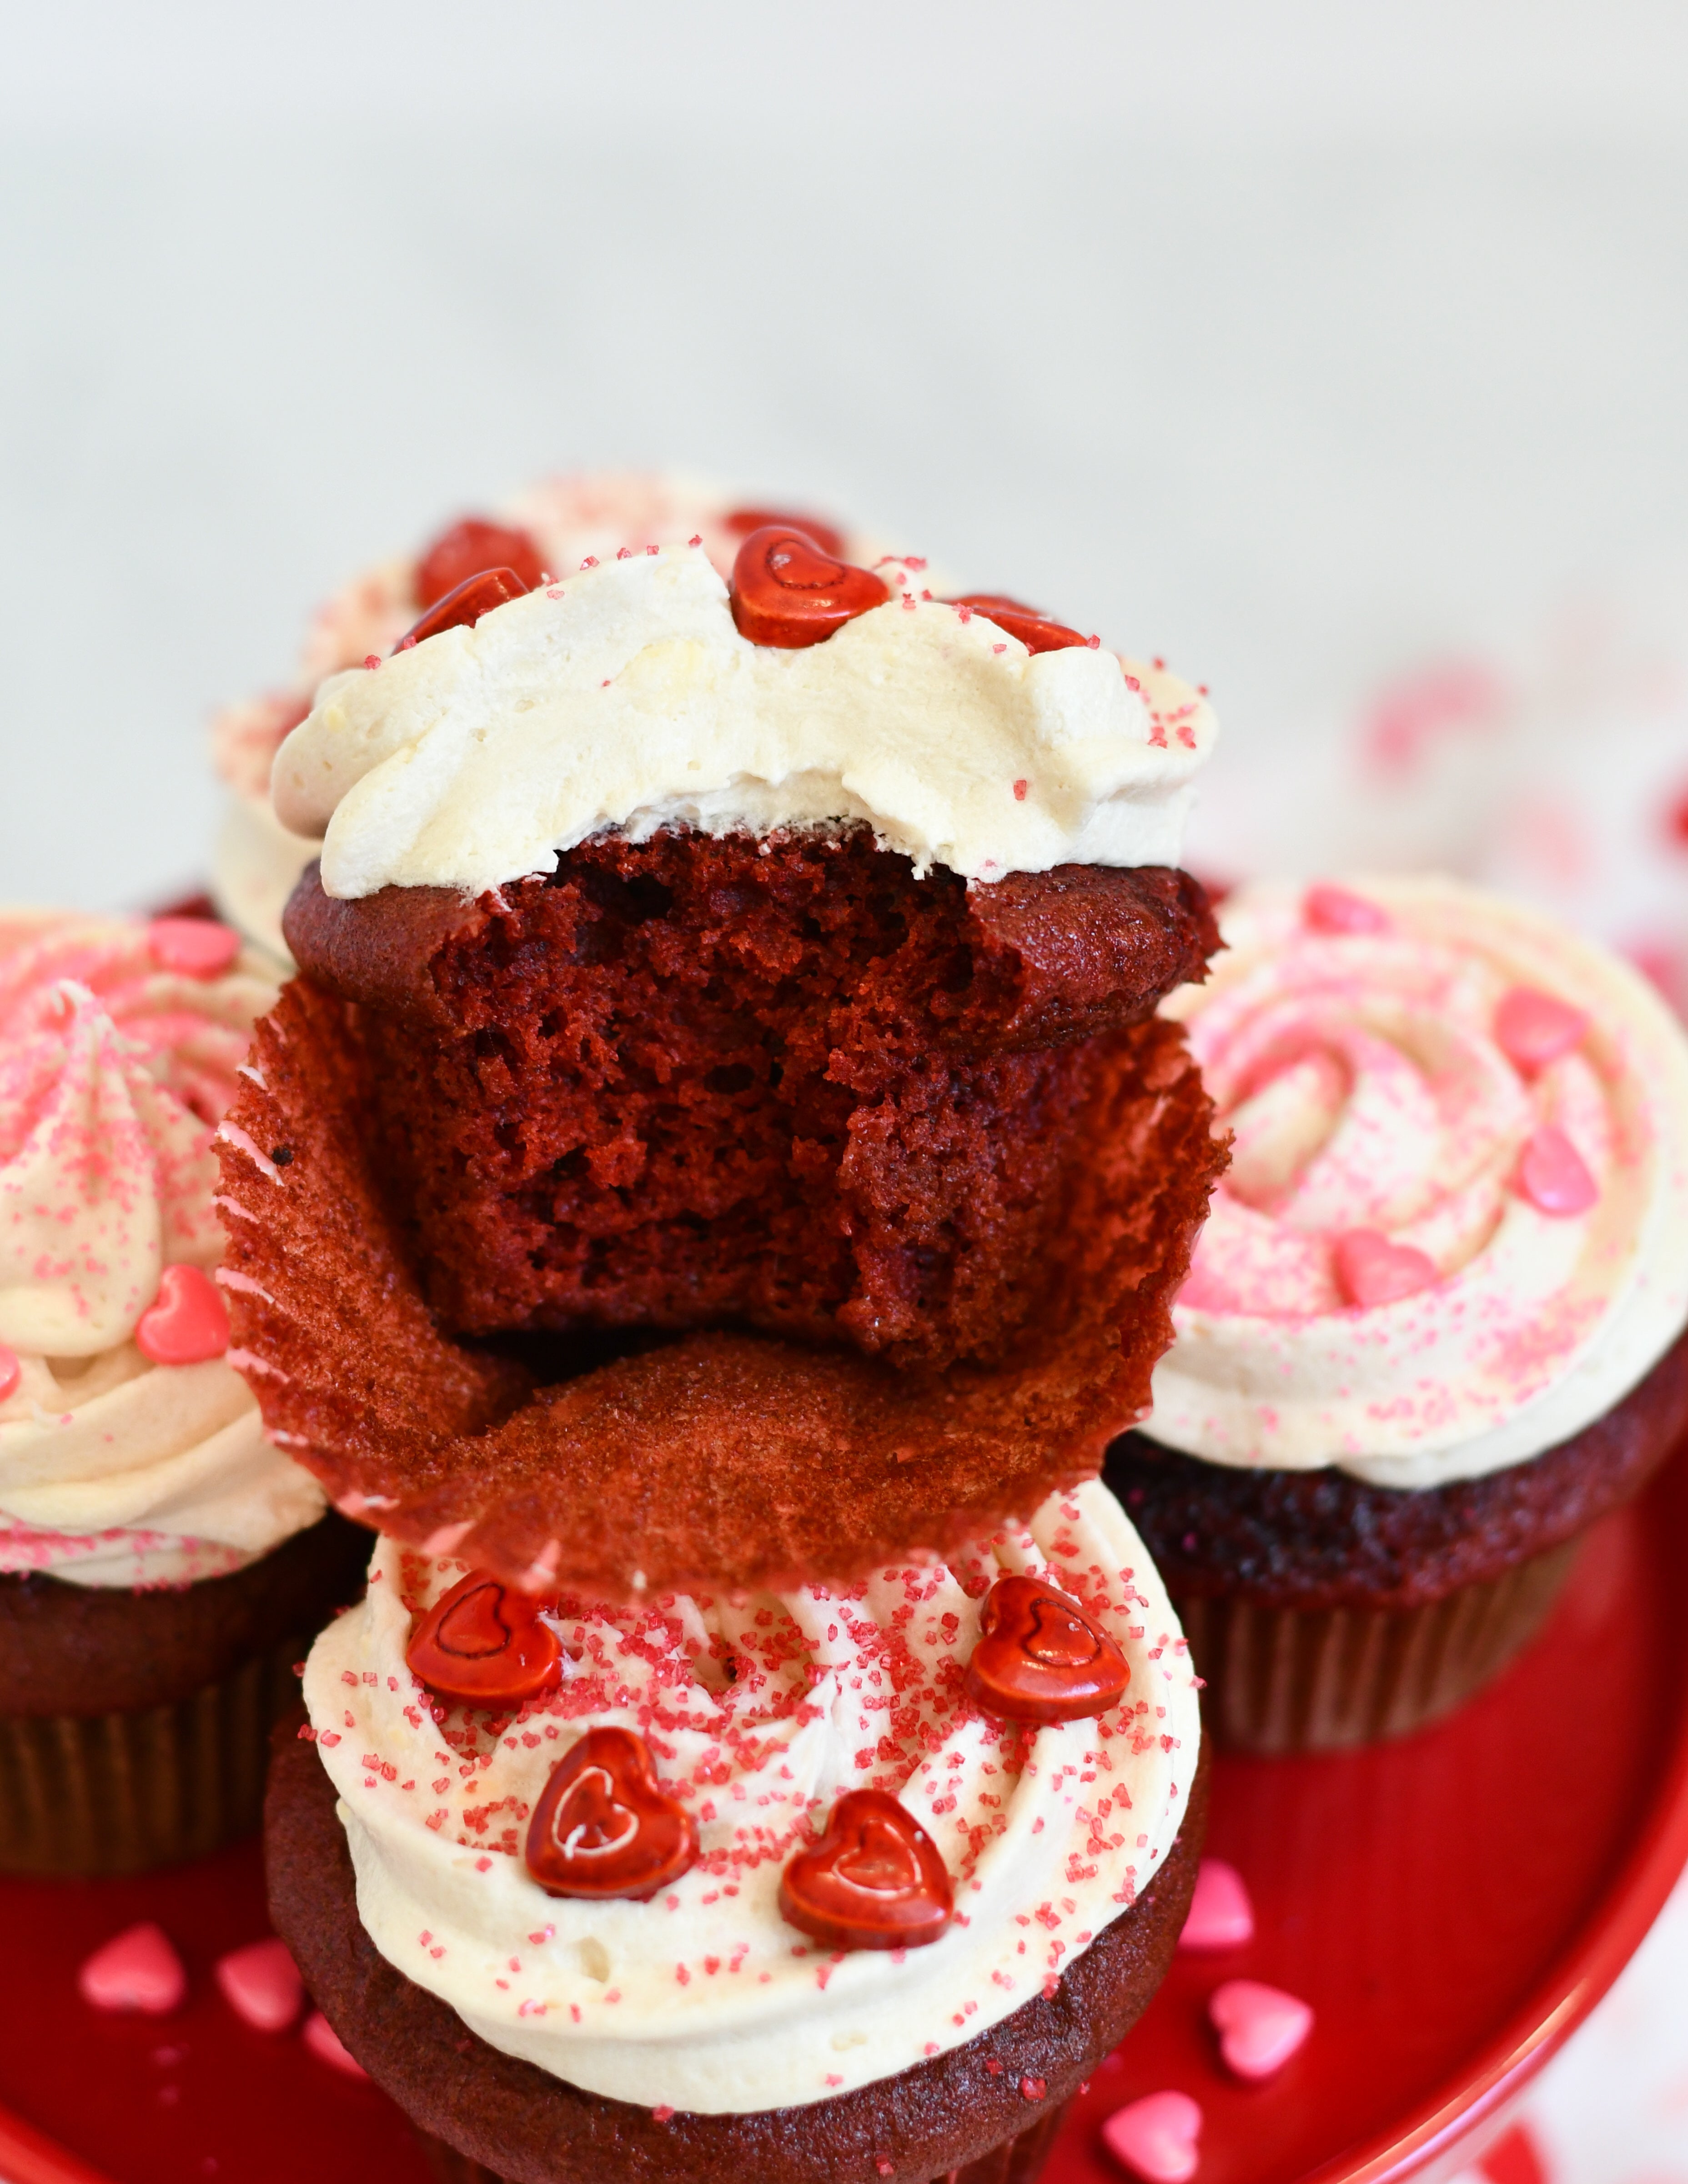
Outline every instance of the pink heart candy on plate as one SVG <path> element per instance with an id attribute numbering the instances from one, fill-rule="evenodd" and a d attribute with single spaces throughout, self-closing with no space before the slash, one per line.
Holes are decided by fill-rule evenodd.
<path id="1" fill-rule="evenodd" d="M 1220 1950 L 1242 1946 L 1254 1937 L 1255 1922 L 1251 1903 L 1241 1875 L 1235 1867 L 1221 1859 L 1206 1858 L 1201 1859 L 1188 1915 L 1177 1943 L 1179 1949 L 1195 1951 Z"/>
<path id="2" fill-rule="evenodd" d="M 319 2012 L 313 2012 L 305 2025 L 303 2036 L 305 2043 L 318 2059 L 356 2078 L 367 2078 L 367 2074 L 346 2049 L 326 2018 Z"/>
<path id="3" fill-rule="evenodd" d="M 226 1308 L 215 1284 L 199 1268 L 177 1262 L 165 1268 L 155 1301 L 142 1315 L 136 1329 L 136 1342 L 144 1356 L 159 1365 L 182 1366 L 221 1357 L 229 1348 L 230 1329 Z"/>
<path id="4" fill-rule="evenodd" d="M 1240 1979 L 1223 1983 L 1209 1999 L 1209 2016 L 1220 2037 L 1220 2052 L 1227 2066 L 1239 2077 L 1255 2081 L 1271 2075 L 1283 2066 L 1303 2045 L 1311 2029 L 1314 2015 L 1311 2006 L 1291 1994 L 1258 1981 Z"/>
<path id="5" fill-rule="evenodd" d="M 1102 2139 L 1115 2159 L 1147 2184 L 1183 2184 L 1194 2175 L 1199 2161 L 1199 2142 L 1204 2117 L 1198 2103 L 1186 2093 L 1169 2089 L 1141 2098 L 1115 2111 L 1101 2126 Z"/>
<path id="6" fill-rule="evenodd" d="M 78 1974 L 78 1986 L 85 2001 L 103 2010 L 163 2014 L 176 2009 L 186 1997 L 187 1980 L 182 1963 L 167 1936 L 157 1924 L 148 1920 L 124 1930 L 86 1959 Z"/>
<path id="7" fill-rule="evenodd" d="M 1428 1255 L 1414 1247 L 1397 1245 L 1377 1230 L 1355 1229 L 1339 1236 L 1333 1247 L 1333 1258 L 1339 1284 L 1351 1306 L 1369 1310 L 1392 1303 L 1423 1290 L 1438 1279 L 1437 1268 Z"/>
<path id="8" fill-rule="evenodd" d="M 283 2031 L 296 2020 L 303 2000 L 303 1982 L 285 1943 L 271 1937 L 229 1953 L 218 1960 L 214 1971 L 217 1983 L 230 2007 L 248 2024 L 265 2032 Z"/>

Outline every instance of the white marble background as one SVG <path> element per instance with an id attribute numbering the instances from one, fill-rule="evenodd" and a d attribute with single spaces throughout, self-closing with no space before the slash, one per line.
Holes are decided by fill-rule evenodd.
<path id="1" fill-rule="evenodd" d="M 1211 683 L 1228 734 L 1196 842 L 1209 870 L 1438 857 L 1541 893 L 1637 952 L 1688 996 L 1688 855 L 1664 821 L 1688 786 L 1688 13 L 1674 0 L 1190 0 L 1174 4 L 730 3 L 301 0 L 264 11 L 199 0 L 0 0 L 0 839 L 6 896 L 118 905 L 152 900 L 199 875 L 215 802 L 200 743 L 209 709 L 282 675 L 311 604 L 357 566 L 548 468 L 676 464 L 869 519 L 984 586 L 1012 589 Z M 1680 1901 L 1620 1989 L 1543 2083 L 1530 2121 L 1553 2184 L 1683 2184 L 1688 2178 L 1688 1902 Z"/>

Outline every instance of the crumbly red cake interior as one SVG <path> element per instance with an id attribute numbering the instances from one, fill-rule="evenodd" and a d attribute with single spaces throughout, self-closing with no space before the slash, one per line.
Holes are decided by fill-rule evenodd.
<path id="1" fill-rule="evenodd" d="M 344 1003 L 299 978 L 258 1028 L 252 1063 L 219 1142 L 228 1248 L 224 1270 L 237 1351 L 275 1438 L 323 1479 L 341 1506 L 402 1540 L 453 1552 L 538 1591 L 553 1582 L 609 1598 L 710 1585 L 842 1581 L 917 1548 L 943 1553 L 1098 1467 L 1106 1440 L 1147 1409 L 1151 1367 L 1171 1338 L 1171 1308 L 1225 1151 L 1211 1135 L 1213 1112 L 1177 1027 L 1158 1019 L 1098 1035 L 1089 1092 L 1074 1124 L 1084 1148 L 1014 1344 L 991 1365 L 959 1362 L 939 1376 L 897 1369 L 839 1345 L 813 1347 L 736 1332 L 690 1334 L 545 1386 L 523 1365 L 451 1337 L 425 1299 L 407 1233 L 392 1212 L 369 1159 L 377 1069 Z"/>
<path id="2" fill-rule="evenodd" d="M 388 1205 L 400 1211 L 430 1305 L 454 1332 L 742 1325 L 808 1340 L 840 1340 L 904 1368 L 998 1356 L 1035 1307 L 1040 1262 L 1067 1216 L 1074 1169 L 1087 1155 L 1076 1124 L 1105 1067 L 1098 1039 L 1146 1017 L 1171 986 L 1200 973 L 1218 939 L 1200 887 L 1181 872 L 1069 867 L 973 888 L 942 869 L 924 878 L 860 831 L 769 839 L 679 833 L 589 843 L 563 856 L 558 871 L 468 903 L 443 890 L 390 888 L 359 902 L 334 902 L 308 874 L 287 915 L 288 944 L 311 978 L 358 1006 L 357 1030 L 371 1067 L 374 1164 Z"/>

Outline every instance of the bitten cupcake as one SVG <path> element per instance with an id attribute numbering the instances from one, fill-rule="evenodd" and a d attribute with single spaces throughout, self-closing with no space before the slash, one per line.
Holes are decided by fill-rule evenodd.
<path id="1" fill-rule="evenodd" d="M 1232 1140 L 1232 1158 L 1175 1310 L 1176 1343 L 1154 1371 L 1153 1417 L 1110 1451 L 1107 1474 L 1165 1572 L 1210 1690 L 1210 1721 L 1229 1741 L 1263 1751 L 1339 1746 L 1411 1730 L 1456 1706 L 1507 1662 L 1540 1624 L 1590 1524 L 1640 1487 L 1688 1425 L 1688 1041 L 1653 990 L 1625 965 L 1530 909 L 1443 878 L 1426 877 L 1249 889 L 1224 907 L 1225 953 L 1209 985 L 1171 1000 Z"/>
<path id="2" fill-rule="evenodd" d="M 771 521 L 799 521 L 828 552 L 872 559 L 882 549 L 817 516 L 779 516 L 702 481 L 662 474 L 604 473 L 543 479 L 491 513 L 460 516 L 411 554 L 395 556 L 360 573 L 326 602 L 315 616 L 290 687 L 221 710 L 212 724 L 212 758 L 228 794 L 214 854 L 211 888 L 219 912 L 254 944 L 279 956 L 286 953 L 279 918 L 288 895 L 317 845 L 280 824 L 269 801 L 271 766 L 283 738 L 307 714 L 321 679 L 388 653 L 414 621 L 467 580 L 494 568 L 509 568 L 529 588 L 547 571 L 573 571 L 590 556 L 608 560 L 622 546 L 680 543 L 695 535 L 724 577 L 746 536 Z"/>
<path id="3" fill-rule="evenodd" d="M 1003 599 L 934 600 L 918 560 L 850 567 L 793 529 L 769 526 L 745 542 L 729 588 L 697 543 L 619 555 L 521 597 L 475 579 L 444 627 L 431 618 L 392 659 L 329 679 L 277 759 L 273 793 L 283 823 L 326 837 L 285 917 L 288 942 L 312 983 L 338 999 L 372 1072 L 376 1159 L 416 1232 L 432 1305 L 458 1334 L 748 1325 L 928 1369 L 1001 1356 L 1037 1301 L 1031 1273 L 1061 1223 L 1084 1146 L 1078 1119 L 1126 1034 L 1177 983 L 1198 975 L 1214 935 L 1201 889 L 1175 866 L 1182 822 L 1214 727 L 1199 693 Z"/>
<path id="4" fill-rule="evenodd" d="M 0 913 L 0 1869 L 36 1872 L 121 1872 L 206 1851 L 258 1820 L 268 1725 L 291 1696 L 290 1664 L 333 1607 L 356 1595 L 358 1535 L 324 1509 L 316 1482 L 270 1445 L 254 1401 L 230 1360 L 227 1316 L 212 1276 L 221 1255 L 212 1134 L 232 1096 L 252 1023 L 275 989 L 238 958 L 237 936 L 208 922 L 164 919 L 149 925 L 45 913 Z"/>
<path id="5" fill-rule="evenodd" d="M 310 1655 L 303 1739 L 278 1748 L 265 1825 L 273 1918 L 340 2039 L 428 2135 L 442 2177 L 546 2184 L 755 2177 L 768 2184 L 866 2184 L 882 2177 L 1033 2178 L 1071 2092 L 1136 2020 L 1165 1970 L 1193 1887 L 1205 1797 L 1196 1687 L 1166 1596 L 1116 1501 L 1094 1481 L 942 1563 L 903 1560 L 846 1585 L 662 1595 L 621 1610 L 566 1595 L 536 1602 L 453 1558 L 379 1543 L 364 1605 L 327 1630 Z"/>

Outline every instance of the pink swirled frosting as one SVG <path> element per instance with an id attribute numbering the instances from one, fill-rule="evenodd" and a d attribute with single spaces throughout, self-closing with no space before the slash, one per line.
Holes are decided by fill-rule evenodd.
<path id="1" fill-rule="evenodd" d="M 1171 1446 L 1231 1464 L 1309 1468 L 1334 1463 L 1372 1482 L 1412 1488 L 1483 1474 L 1541 1453 L 1604 1412 L 1655 1363 L 1688 1318 L 1688 1040 L 1653 991 L 1624 964 L 1526 908 L 1439 878 L 1246 890 L 1224 907 L 1227 949 L 1209 983 L 1172 998 L 1234 1145 L 1176 1312 L 1177 1341 L 1156 1372 L 1151 1435 Z"/>
<path id="2" fill-rule="evenodd" d="M 0 912 L 0 1569 L 46 1568 L 78 1582 L 107 1585 L 187 1581 L 249 1561 L 321 1513 L 321 1490 L 266 1441 L 251 1395 L 224 1356 L 194 1346 L 173 1362 L 169 1340 L 143 1327 L 169 1268 L 210 1270 L 224 1240 L 215 1213 L 214 1132 L 232 1095 L 254 1018 L 273 1000 L 273 984 L 235 966 L 236 936 L 214 926 Z"/>

